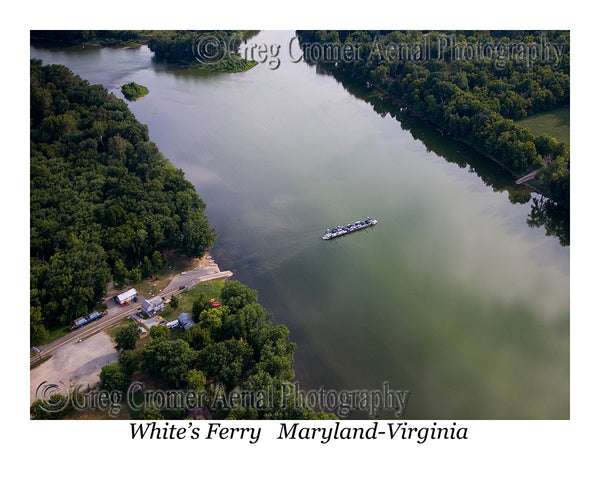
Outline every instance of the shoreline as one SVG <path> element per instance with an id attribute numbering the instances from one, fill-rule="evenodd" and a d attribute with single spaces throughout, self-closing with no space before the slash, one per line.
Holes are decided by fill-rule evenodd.
<path id="1" fill-rule="evenodd" d="M 30 40 L 35 41 L 44 42 L 52 44 L 67 46 L 97 47 L 118 48 L 129 49 L 138 48 L 144 45 L 148 45 L 148 40 L 144 40 L 139 43 L 133 43 L 129 45 L 125 43 L 105 44 L 101 42 L 88 42 L 72 41 L 56 39 L 30 35 Z"/>
<path id="2" fill-rule="evenodd" d="M 169 296 L 176 295 L 184 291 L 180 286 L 185 284 L 188 289 L 202 282 L 222 278 L 226 280 L 235 274 L 230 270 L 221 271 L 218 265 L 212 258 L 208 250 L 203 257 L 190 259 L 193 263 L 193 268 L 180 271 L 169 278 L 169 282 L 165 288 L 157 292 L 150 292 L 146 295 L 138 290 L 138 308 L 141 308 L 141 303 L 146 297 L 151 298 L 158 296 Z M 75 338 L 80 337 L 93 330 L 95 334 L 110 326 L 113 317 L 119 317 L 122 307 L 117 306 L 110 302 L 117 293 L 128 288 L 135 288 L 130 285 L 122 285 L 115 289 L 112 279 L 107 286 L 107 290 L 101 304 L 109 311 L 110 318 L 100 317 L 100 323 L 91 322 L 85 328 L 81 327 L 43 345 L 33 345 L 41 351 L 39 353 L 30 357 L 30 364 L 43 358 L 51 351 Z M 148 277 L 141 281 L 150 281 L 152 277 Z"/>
<path id="3" fill-rule="evenodd" d="M 501 162 L 490 154 L 483 151 L 466 139 L 456 136 L 434 120 L 416 111 L 412 106 L 376 85 L 369 83 L 370 87 L 374 88 L 382 94 L 394 105 L 400 106 L 405 109 L 416 118 L 427 122 L 434 126 L 441 135 L 449 138 L 454 141 L 462 143 L 487 159 L 490 160 L 512 175 L 515 180 L 515 184 L 525 186 L 529 188 L 534 192 L 552 201 L 570 212 L 570 208 L 559 202 L 551 197 L 548 192 L 543 190 L 540 186 L 531 182 L 535 181 L 535 177 L 531 180 L 518 184 L 516 181 L 532 173 L 530 172 L 520 175 L 515 172 L 508 166 Z M 351 77 L 361 81 L 357 77 Z"/>

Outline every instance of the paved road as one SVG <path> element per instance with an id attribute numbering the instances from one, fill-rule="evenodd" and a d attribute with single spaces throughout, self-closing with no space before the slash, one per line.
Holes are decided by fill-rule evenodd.
<path id="1" fill-rule="evenodd" d="M 228 278 L 234 274 L 230 271 L 224 271 L 222 272 L 218 271 L 210 273 L 205 269 L 196 269 L 189 272 L 184 272 L 185 274 L 181 274 L 174 278 L 172 282 L 166 287 L 164 292 L 162 295 L 165 299 L 169 296 L 185 289 L 190 288 L 201 282 L 222 278 Z"/>
<path id="2" fill-rule="evenodd" d="M 123 307 L 115 305 L 116 308 L 109 307 L 107 315 L 84 326 L 47 345 L 39 347 L 40 352 L 30 359 L 30 364 L 41 359 L 64 345 L 90 335 L 115 323 L 125 317 L 141 309 L 141 303 L 144 297 L 138 297 L 138 302 Z"/>
<path id="3" fill-rule="evenodd" d="M 141 305 L 145 297 L 138 295 L 138 301 L 125 306 L 118 305 L 110 298 L 104 300 L 108 311 L 107 315 L 84 326 L 47 345 L 39 347 L 40 352 L 34 356 L 30 358 L 30 364 L 45 357 L 68 343 L 76 341 L 80 338 L 86 337 L 119 321 L 124 318 L 141 310 Z M 160 294 L 166 299 L 185 290 L 195 285 L 200 282 L 221 278 L 227 278 L 234 274 L 229 271 L 220 272 L 218 266 L 214 265 L 197 267 L 193 270 L 176 275 L 164 291 Z"/>

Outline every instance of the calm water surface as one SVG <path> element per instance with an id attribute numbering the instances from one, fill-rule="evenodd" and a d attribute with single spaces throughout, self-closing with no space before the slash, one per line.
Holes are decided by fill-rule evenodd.
<path id="1" fill-rule="evenodd" d="M 428 125 L 375 100 L 368 103 L 360 96 L 368 94 L 302 63 L 292 63 L 286 49 L 294 32 L 262 32 L 249 42 L 282 45 L 278 70 L 262 64 L 245 73 L 212 74 L 167 67 L 154 61 L 148 48 L 124 49 L 32 46 L 31 55 L 49 63 L 62 63 L 92 83 L 100 83 L 120 98 L 119 84 L 134 81 L 149 88 L 149 96 L 128 104 L 140 122 L 148 125 L 151 138 L 175 165 L 183 170 L 207 204 L 207 213 L 219 236 L 212 253 L 222 269 L 232 269 L 239 280 L 259 291 L 259 301 L 290 329 L 292 341 L 296 342 L 296 376 L 303 389 L 378 389 L 387 381 L 392 389 L 412 391 L 405 418 L 569 418 L 569 250 L 542 228 L 530 228 L 526 223 L 532 203 L 512 204 L 504 188 L 513 179 L 465 146 L 442 137 Z M 376 227 L 327 243 L 318 238 L 325 228 L 362 219 L 366 214 L 380 221 Z"/>

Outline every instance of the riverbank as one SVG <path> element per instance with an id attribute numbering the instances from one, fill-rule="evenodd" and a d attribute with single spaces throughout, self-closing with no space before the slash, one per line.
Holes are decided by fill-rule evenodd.
<path id="1" fill-rule="evenodd" d="M 104 47 L 127 48 L 138 48 L 143 45 L 147 44 L 151 37 L 150 31 L 143 30 L 139 31 L 132 30 L 126 31 L 79 31 L 75 30 L 71 31 L 55 30 L 48 31 L 44 30 L 32 30 L 30 33 L 30 41 L 46 42 L 59 45 L 71 46 L 80 45 L 83 47 Z"/>
<path id="2" fill-rule="evenodd" d="M 105 49 L 100 56 L 78 49 L 32 50 L 32 55 L 55 63 L 67 60 L 92 82 L 115 87 L 124 65 L 132 72 L 130 78 L 152 88 L 153 95 L 131 106 L 166 156 L 187 174 L 208 206 L 207 213 L 220 235 L 212 251 L 220 266 L 234 268 L 236 278 L 259 292 L 261 302 L 276 322 L 286 324 L 297 347 L 295 368 L 298 380 L 305 389 L 369 389 L 385 378 L 393 388 L 411 390 L 419 400 L 406 409 L 410 418 L 465 417 L 553 418 L 568 410 L 568 349 L 569 249 L 560 247 L 556 238 L 526 224 L 530 207 L 509 202 L 503 187 L 514 183 L 510 175 L 462 145 L 447 141 L 428 125 L 406 113 L 404 124 L 345 90 L 342 84 L 302 63 L 283 62 L 277 73 L 259 66 L 247 75 L 203 75 L 155 68 L 148 49 L 132 50 Z M 370 212 L 382 225 L 331 245 L 318 237 L 330 223 Z M 288 32 L 264 32 L 255 42 L 285 44 Z M 456 398 L 456 378 L 466 394 Z M 469 165 L 488 167 L 472 173 Z M 499 365 L 491 379 L 488 366 Z M 450 396 L 452 401 L 441 404 L 436 399 Z M 506 362 L 507 345 L 510 349 L 510 362 Z"/>
<path id="3" fill-rule="evenodd" d="M 229 55 L 227 58 L 214 63 L 210 62 L 203 62 L 200 58 L 192 62 L 176 62 L 172 64 L 181 68 L 201 71 L 223 73 L 239 73 L 250 70 L 259 63 L 256 61 L 248 61 L 237 55 Z"/>
<path id="4" fill-rule="evenodd" d="M 484 157 L 498 165 L 513 176 L 516 185 L 524 185 L 539 194 L 553 201 L 562 207 L 568 210 L 568 206 L 562 204 L 551 197 L 550 193 L 535 181 L 535 177 L 526 179 L 527 181 L 516 183 L 524 178 L 536 173 L 540 169 L 520 175 L 511 169 L 511 168 L 488 153 L 482 150 L 465 138 L 455 136 L 452 132 L 448 131 L 445 127 L 432 119 L 420 113 L 409 104 L 402 100 L 394 96 L 377 85 L 369 84 L 369 88 L 374 88 L 381 93 L 386 96 L 389 101 L 393 104 L 401 107 L 411 113 L 410 114 L 419 119 L 427 122 L 434 126 L 441 135 L 449 138 L 454 141 L 459 142 L 471 148 Z"/>

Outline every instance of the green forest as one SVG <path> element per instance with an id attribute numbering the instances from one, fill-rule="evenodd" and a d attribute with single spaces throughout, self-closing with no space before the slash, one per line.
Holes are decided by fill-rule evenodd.
<path id="1" fill-rule="evenodd" d="M 30 32 L 30 39 L 35 40 L 43 40 L 51 42 L 112 46 L 135 47 L 146 43 L 155 56 L 156 60 L 200 70 L 219 72 L 242 72 L 254 67 L 259 62 L 247 60 L 238 55 L 238 48 L 242 42 L 256 33 L 256 31 L 226 30 L 213 31 L 185 30 L 152 31 L 138 30 L 35 30 Z"/>
<path id="2" fill-rule="evenodd" d="M 454 31 L 434 32 L 412 31 L 297 31 L 306 61 L 317 63 L 327 69 L 344 72 L 380 90 L 456 138 L 465 142 L 502 164 L 518 177 L 537 169 L 536 183 L 540 190 L 553 200 L 568 208 L 570 199 L 570 153 L 568 145 L 546 134 L 534 135 L 530 129 L 515 123 L 527 116 L 570 105 L 570 76 L 569 33 L 564 31 L 552 32 L 524 31 Z M 500 62 L 483 58 L 467 60 L 452 53 L 470 45 L 529 45 L 543 42 L 562 46 L 560 65 L 539 61 L 530 63 L 508 56 Z M 450 38 L 457 50 L 441 48 Z M 347 55 L 334 57 L 335 52 L 343 52 Z"/>
<path id="3" fill-rule="evenodd" d="M 110 94 L 101 85 L 91 85 L 62 65 L 43 66 L 40 60 L 32 59 L 30 66 L 31 83 L 30 130 L 30 249 L 31 343 L 43 343 L 49 329 L 70 324 L 76 317 L 89 313 L 102 299 L 111 278 L 120 284 L 137 282 L 153 273 L 161 265 L 164 251 L 176 251 L 191 257 L 200 256 L 214 244 L 215 234 L 204 213 L 205 205 L 181 170 L 174 167 L 149 139 L 147 126 L 139 123 L 123 101 Z"/>
<path id="4" fill-rule="evenodd" d="M 110 46 L 120 46 L 135 47 L 147 42 L 151 35 L 151 31 L 139 30 L 32 30 L 29 38 L 70 44 L 80 44 Z"/>
<path id="5" fill-rule="evenodd" d="M 163 263 L 163 253 L 175 251 L 191 257 L 203 255 L 214 243 L 215 234 L 204 213 L 205 205 L 181 171 L 168 162 L 148 138 L 147 127 L 137 121 L 124 102 L 99 85 L 91 85 L 62 65 L 43 65 L 39 59 L 30 61 L 31 87 L 31 228 L 31 343 L 43 342 L 49 329 L 71 323 L 73 319 L 88 312 L 102 300 L 108 283 L 112 279 L 121 284 L 134 283 L 158 270 Z M 184 332 L 159 325 L 150 328 L 150 337 L 140 341 L 135 321 L 125 321 L 114 334 L 116 348 L 120 353 L 119 361 L 105 366 L 100 373 L 101 387 L 108 390 L 127 390 L 135 376 L 185 395 L 192 390 L 203 395 L 205 408 L 198 412 L 164 410 L 153 405 L 128 412 L 134 418 L 182 418 L 189 415 L 215 418 L 282 419 L 328 419 L 336 416 L 306 408 L 298 392 L 289 393 L 288 386 L 295 375 L 293 370 L 295 345 L 289 341 L 289 330 L 283 325 L 273 325 L 272 316 L 258 302 L 258 293 L 235 280 L 219 288 L 220 307 L 216 308 L 200 283 L 192 293 L 195 299 L 190 313 L 196 324 Z M 268 409 L 255 404 L 234 408 L 224 397 L 239 392 L 273 392 Z M 74 412 L 69 409 L 54 413 L 46 411 L 38 400 L 31 405 L 32 419 L 67 418 Z M 168 308 L 177 314 L 178 297 L 174 297 Z"/>
<path id="6" fill-rule="evenodd" d="M 252 31 L 234 31 L 222 30 L 213 32 L 201 31 L 189 31 L 154 31 L 148 43 L 148 47 L 154 53 L 157 60 L 180 64 L 202 70 L 222 72 L 239 72 L 247 70 L 255 66 L 258 62 L 245 60 L 237 54 L 239 46 L 245 38 L 252 35 Z"/>

